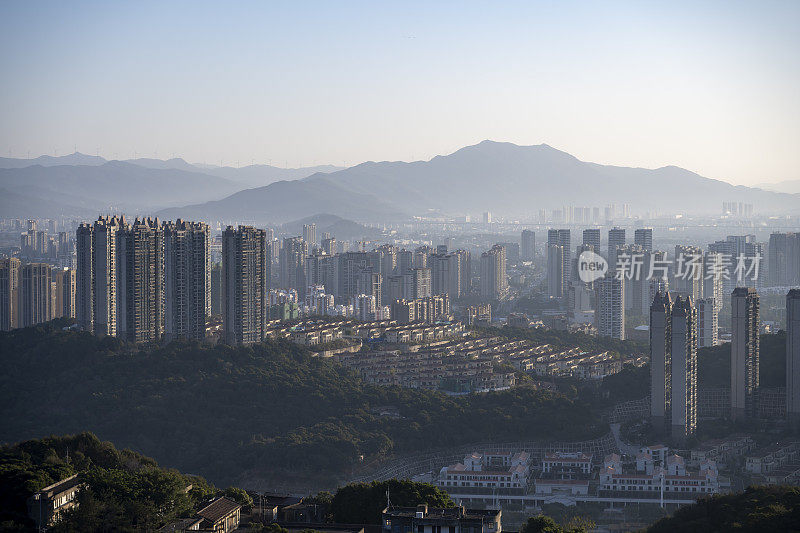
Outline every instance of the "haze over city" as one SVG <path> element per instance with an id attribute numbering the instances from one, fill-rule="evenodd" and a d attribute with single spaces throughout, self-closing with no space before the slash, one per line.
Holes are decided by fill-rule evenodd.
<path id="1" fill-rule="evenodd" d="M 370 160 L 426 160 L 487 139 L 525 145 L 546 143 L 590 162 L 651 168 L 674 164 L 705 176 L 748 185 L 798 179 L 800 128 L 800 36 L 796 30 L 800 9 L 796 2 L 689 2 L 653 3 L 509 2 L 489 10 L 485 3 L 250 2 L 222 5 L 208 2 L 66 3 L 4 2 L 0 9 L 0 67 L 4 80 L 0 109 L 0 154 L 19 158 L 79 152 L 115 159 L 181 156 L 189 162 L 243 166 L 252 162 L 293 167 L 327 164 L 347 166 Z"/>

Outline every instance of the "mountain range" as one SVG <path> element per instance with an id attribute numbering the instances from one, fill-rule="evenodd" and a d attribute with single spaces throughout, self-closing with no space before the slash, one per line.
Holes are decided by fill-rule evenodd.
<path id="1" fill-rule="evenodd" d="M 520 146 L 510 143 L 485 141 L 461 149 L 449 155 L 435 157 L 429 161 L 403 162 L 367 162 L 342 170 L 326 174 L 316 174 L 300 180 L 279 182 L 237 193 L 221 200 L 164 211 L 164 216 L 206 217 L 222 219 L 235 219 L 237 214 L 249 220 L 271 222 L 293 216 L 308 216 L 318 213 L 330 213 L 357 221 L 388 221 L 406 216 L 430 213 L 457 214 L 476 214 L 486 211 L 524 217 L 541 208 L 553 209 L 562 206 L 598 206 L 628 203 L 640 212 L 703 214 L 719 214 L 723 200 L 753 203 L 757 212 L 800 212 L 800 195 L 779 193 L 741 186 L 703 177 L 693 172 L 674 166 L 653 169 L 622 167 L 583 162 L 569 154 L 546 145 Z"/>
<path id="2" fill-rule="evenodd" d="M 266 165 L 252 165 L 240 168 L 193 165 L 179 158 L 163 160 L 142 158 L 126 161 L 110 161 L 78 153 L 58 158 L 47 156 L 24 160 L 0 158 L 0 188 L 0 208 L 6 216 L 52 216 L 54 203 L 61 206 L 60 213 L 87 212 L 92 216 L 101 210 L 118 209 L 159 214 L 162 218 L 182 218 L 262 224 L 280 224 L 324 213 L 359 222 L 391 222 L 428 214 L 461 215 L 489 211 L 509 216 L 527 217 L 539 209 L 554 209 L 564 206 L 602 207 L 609 204 L 631 204 L 635 213 L 654 212 L 664 213 L 719 214 L 723 201 L 753 203 L 755 212 L 800 213 L 800 195 L 733 185 L 674 166 L 651 169 L 602 165 L 583 161 L 547 145 L 522 146 L 503 142 L 486 141 L 428 161 L 404 162 L 366 162 L 346 169 L 330 166 L 283 169 Z"/>
<path id="3" fill-rule="evenodd" d="M 0 212 L 9 217 L 93 216 L 101 211 L 122 210 L 127 212 L 149 214 L 158 209 L 218 199 L 250 187 L 259 186 L 285 179 L 294 179 L 341 169 L 333 166 L 284 169 L 267 165 L 254 165 L 240 168 L 207 166 L 202 169 L 179 158 L 165 160 L 141 158 L 124 161 L 108 161 L 101 157 L 77 153 L 63 156 L 41 156 L 34 159 L 0 158 Z"/>

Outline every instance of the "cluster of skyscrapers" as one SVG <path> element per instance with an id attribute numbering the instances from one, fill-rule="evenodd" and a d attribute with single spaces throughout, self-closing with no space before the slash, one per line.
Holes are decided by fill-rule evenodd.
<path id="1" fill-rule="evenodd" d="M 81 224 L 76 232 L 77 266 L 76 296 L 77 318 L 83 328 L 96 334 L 114 336 L 137 342 L 177 338 L 201 339 L 205 337 L 206 318 L 210 313 L 210 277 L 209 230 L 206 224 L 182 221 L 163 223 L 151 218 L 138 218 L 129 224 L 123 217 L 104 216 L 91 224 Z"/>
<path id="2" fill-rule="evenodd" d="M 16 258 L 0 259 L 0 331 L 8 331 L 16 328 L 31 326 L 62 317 L 75 317 L 75 271 L 70 269 L 54 267 L 46 263 L 25 263 Z"/>
<path id="3" fill-rule="evenodd" d="M 654 429 L 672 438 L 674 442 L 684 444 L 687 438 L 696 433 L 697 424 L 697 354 L 699 331 L 699 312 L 691 297 L 659 292 L 655 297 L 650 309 L 650 337 L 651 419 Z M 758 415 L 760 357 L 760 299 L 755 287 L 736 287 L 731 294 L 732 322 L 732 339 L 730 345 L 730 417 L 734 420 L 755 419 Z M 786 296 L 787 327 L 786 352 L 786 415 L 794 426 L 800 425 L 800 289 L 791 289 Z"/>

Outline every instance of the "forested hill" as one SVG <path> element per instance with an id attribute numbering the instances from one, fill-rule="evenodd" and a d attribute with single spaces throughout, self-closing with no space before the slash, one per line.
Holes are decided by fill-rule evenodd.
<path id="1" fill-rule="evenodd" d="M 187 476 L 176 471 L 160 468 L 154 460 L 129 450 L 118 450 L 110 443 L 100 441 L 95 435 L 84 433 L 78 435 L 31 440 L 11 446 L 0 447 L 0 531 L 35 531 L 34 523 L 28 517 L 26 500 L 32 493 L 76 473 L 90 487 L 78 495 L 79 508 L 66 516 L 52 531 L 148 531 L 179 518 L 193 515 L 195 509 L 209 498 L 223 494 L 198 476 Z M 247 497 L 242 490 L 228 488 L 227 495 L 243 502 Z"/>
<path id="2" fill-rule="evenodd" d="M 379 456 L 493 440 L 503 442 L 525 440 L 579 440 L 597 437 L 606 432 L 590 405 L 555 393 L 524 387 L 488 394 L 450 397 L 434 392 L 366 385 L 358 376 L 336 363 L 312 357 L 306 349 L 278 340 L 248 347 L 176 342 L 163 347 L 137 347 L 112 338 L 98 338 L 86 333 L 63 331 L 55 323 L 0 334 L 0 441 L 11 442 L 48 435 L 92 431 L 101 438 L 156 458 L 162 464 L 203 475 L 221 485 L 243 478 L 285 482 L 289 474 L 335 485 L 352 472 L 362 454 L 367 461 Z M 401 418 L 380 416 L 381 406 L 396 406 Z"/>

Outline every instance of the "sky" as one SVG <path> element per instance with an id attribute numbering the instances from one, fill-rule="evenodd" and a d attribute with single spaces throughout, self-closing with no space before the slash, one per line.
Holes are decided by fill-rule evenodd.
<path id="1" fill-rule="evenodd" d="M 653 168 L 672 164 L 740 185 L 800 178 L 800 2 L 680 2 L 573 2 L 569 1 L 479 2 L 243 2 L 36 2 L 4 0 L 0 5 L 0 156 L 25 157 L 79 151 L 112 159 L 178 156 L 195 163 L 238 165 L 261 163 L 293 167 L 320 164 L 351 165 L 368 160 L 421 160 L 489 139 L 526 145 L 546 143 L 588 162 Z"/>

